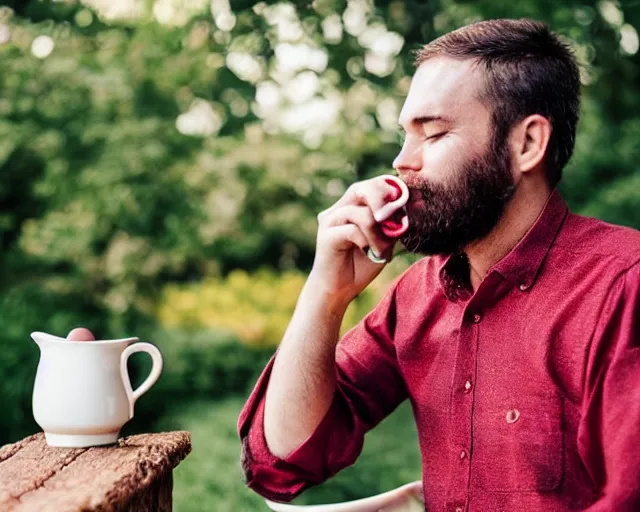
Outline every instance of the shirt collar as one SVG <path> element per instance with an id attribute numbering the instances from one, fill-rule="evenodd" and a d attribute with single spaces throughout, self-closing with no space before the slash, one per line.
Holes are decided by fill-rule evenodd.
<path id="1" fill-rule="evenodd" d="M 516 285 L 523 291 L 527 290 L 532 287 L 538 275 L 544 261 L 568 213 L 568 207 L 558 191 L 554 190 L 548 199 L 543 210 L 534 224 L 525 235 L 508 254 L 495 264 L 491 270 L 496 271 Z"/>
<path id="2" fill-rule="evenodd" d="M 509 253 L 494 265 L 489 272 L 496 271 L 523 291 L 529 290 L 535 282 L 545 258 L 551 247 L 568 213 L 568 207 L 556 188 L 550 195 L 540 215 L 531 228 Z M 451 300 L 465 299 L 471 296 L 471 288 L 468 282 L 468 265 L 465 271 L 462 267 L 465 259 L 465 254 L 454 254 L 441 258 L 439 273 L 440 283 L 447 297 Z"/>

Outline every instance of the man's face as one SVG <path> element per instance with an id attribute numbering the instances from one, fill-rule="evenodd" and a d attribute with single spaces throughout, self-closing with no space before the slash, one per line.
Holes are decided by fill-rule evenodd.
<path id="1" fill-rule="evenodd" d="M 481 71 L 473 66 L 473 61 L 437 57 L 420 65 L 413 78 L 409 93 L 398 121 L 407 134 L 404 145 L 393 166 L 409 187 L 411 194 L 407 208 L 411 228 L 399 239 L 409 251 L 425 254 L 446 254 L 462 250 L 466 245 L 487 235 L 498 222 L 515 188 L 507 140 L 495 140 L 490 110 L 476 98 L 482 83 Z"/>

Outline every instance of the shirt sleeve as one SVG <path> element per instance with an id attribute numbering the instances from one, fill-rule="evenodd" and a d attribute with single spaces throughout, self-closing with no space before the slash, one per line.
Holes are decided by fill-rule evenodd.
<path id="1" fill-rule="evenodd" d="M 393 341 L 396 317 L 396 283 L 372 312 L 342 338 L 336 347 L 336 393 L 328 411 L 312 435 L 283 460 L 270 452 L 266 443 L 263 424 L 266 392 L 276 353 L 263 372 L 239 416 L 238 431 L 242 446 L 241 462 L 247 485 L 262 496 L 275 501 L 289 501 L 309 487 L 321 483 L 342 469 L 354 463 L 361 451 L 365 434 L 398 406 L 407 396 L 406 388 L 398 367 Z"/>
<path id="2" fill-rule="evenodd" d="M 629 512 L 640 510 L 640 415 L 640 264 L 636 264 L 617 279 L 610 294 L 595 332 L 587 364 L 583 413 L 578 432 L 578 447 L 586 468 L 592 479 L 601 490 L 601 498 L 586 510 L 592 512 L 608 511 Z"/>

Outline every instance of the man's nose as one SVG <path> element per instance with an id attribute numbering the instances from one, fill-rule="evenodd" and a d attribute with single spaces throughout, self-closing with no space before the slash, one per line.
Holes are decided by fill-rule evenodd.
<path id="1" fill-rule="evenodd" d="M 422 170 L 422 154 L 419 146 L 405 143 L 400 152 L 394 160 L 392 166 L 398 173 L 415 171 L 416 172 Z"/>

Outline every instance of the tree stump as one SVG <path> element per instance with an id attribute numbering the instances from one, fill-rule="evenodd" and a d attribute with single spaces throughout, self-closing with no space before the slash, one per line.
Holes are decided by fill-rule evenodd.
<path id="1" fill-rule="evenodd" d="M 117 445 L 86 448 L 56 448 L 47 446 L 43 433 L 33 435 L 18 442 L 0 448 L 0 510 L 8 512 L 85 511 L 116 512 L 124 511 L 149 512 L 155 511 L 168 512 L 172 510 L 172 471 L 191 451 L 190 433 L 182 431 L 164 433 L 136 435 L 120 439 Z"/>

